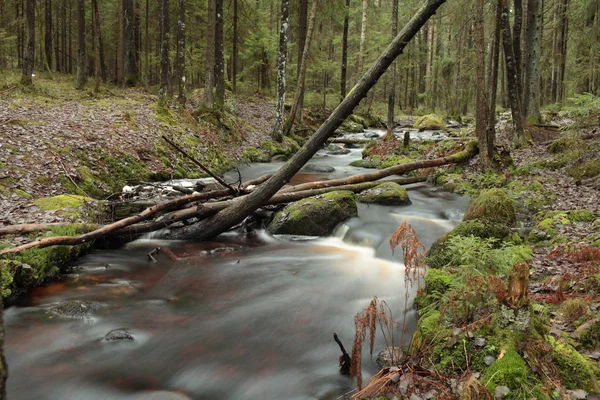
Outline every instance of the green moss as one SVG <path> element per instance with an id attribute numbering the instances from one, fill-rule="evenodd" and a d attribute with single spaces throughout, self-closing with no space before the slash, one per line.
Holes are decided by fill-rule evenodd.
<path id="1" fill-rule="evenodd" d="M 276 214 L 268 228 L 271 233 L 278 234 L 289 234 L 298 235 L 321 236 L 330 234 L 339 223 L 344 221 L 349 218 L 357 216 L 357 208 L 354 193 L 349 191 L 335 191 L 324 194 L 307 198 L 291 204 Z"/>
<path id="2" fill-rule="evenodd" d="M 600 379 L 600 368 L 594 364 L 591 360 L 579 352 L 569 344 L 547 335 L 546 339 L 550 344 L 553 350 L 551 354 L 553 358 L 553 362 L 556 367 L 561 378 L 561 384 L 568 389 L 574 390 L 581 389 L 591 393 L 598 393 L 592 380 L 596 380 Z"/>
<path id="3" fill-rule="evenodd" d="M 369 204 L 394 205 L 407 205 L 411 204 L 408 194 L 405 188 L 394 182 L 385 182 L 375 187 L 362 191 L 357 196 L 358 201 Z"/>
<path id="4" fill-rule="evenodd" d="M 557 139 L 551 143 L 548 149 L 551 153 L 556 154 L 562 153 L 568 150 L 580 147 L 585 146 L 585 142 L 578 136 L 571 135 L 567 135 Z"/>
<path id="5" fill-rule="evenodd" d="M 569 211 L 568 216 L 569 219 L 574 222 L 589 222 L 594 221 L 595 217 L 594 211 L 583 209 L 581 210 L 573 210 Z"/>
<path id="6" fill-rule="evenodd" d="M 418 118 L 414 125 L 414 129 L 425 130 L 442 130 L 446 128 L 446 125 L 442 119 L 438 116 L 434 114 L 428 114 L 422 116 Z"/>
<path id="7" fill-rule="evenodd" d="M 530 376 L 530 372 L 521 356 L 515 350 L 508 350 L 502 358 L 494 362 L 484 373 L 483 380 L 490 391 L 493 392 L 496 386 L 501 385 L 509 387 L 510 389 L 514 391 L 519 389 L 526 384 Z"/>
<path id="8" fill-rule="evenodd" d="M 572 177 L 576 179 L 582 179 L 591 178 L 600 175 L 600 159 L 596 159 L 584 163 L 571 166 L 567 168 L 567 174 Z"/>
<path id="9" fill-rule="evenodd" d="M 34 197 L 30 194 L 20 189 L 15 189 L 14 193 L 20 197 L 27 198 L 28 198 L 30 199 Z"/>
<path id="10" fill-rule="evenodd" d="M 396 155 L 392 156 L 388 156 L 383 159 L 381 163 L 381 168 L 387 168 L 398 165 L 409 163 L 414 161 L 416 160 L 405 156 L 401 156 Z"/>
<path id="11" fill-rule="evenodd" d="M 597 349 L 600 345 L 600 319 L 597 319 L 594 324 L 587 329 L 583 330 L 580 334 L 579 342 L 586 348 L 592 350 Z M 596 281 L 596 285 L 600 288 L 600 274 L 597 274 L 593 277 Z"/>
<path id="12" fill-rule="evenodd" d="M 37 206 L 44 210 L 65 210 L 69 211 L 74 210 L 85 205 L 86 203 L 95 201 L 92 199 L 87 197 L 76 195 L 58 195 L 58 196 L 43 198 L 33 201 Z"/>
<path id="13" fill-rule="evenodd" d="M 436 294 L 441 295 L 445 293 L 451 286 L 454 279 L 453 276 L 444 270 L 440 269 L 428 269 L 425 279 L 425 289 L 428 294 Z"/>
<path id="14" fill-rule="evenodd" d="M 465 221 L 472 220 L 479 220 L 484 222 L 499 223 L 510 226 L 516 222 L 516 214 L 514 206 L 511 199 L 507 196 L 505 192 L 500 189 L 490 189 L 480 194 L 467 208 L 464 218 Z"/>
<path id="15" fill-rule="evenodd" d="M 269 162 L 270 160 L 270 156 L 266 153 L 254 147 L 251 146 L 246 148 L 244 152 L 242 157 L 245 162 Z"/>
<path id="16" fill-rule="evenodd" d="M 355 167 L 374 169 L 380 168 L 381 166 L 379 159 L 362 159 L 360 160 L 356 160 L 351 162 L 349 165 Z"/>
<path id="17" fill-rule="evenodd" d="M 267 152 L 270 157 L 281 154 L 282 155 L 290 156 L 296 153 L 300 148 L 297 142 L 292 139 L 288 137 L 284 137 L 283 143 L 279 143 L 274 141 L 266 141 L 260 142 L 260 147 Z"/>

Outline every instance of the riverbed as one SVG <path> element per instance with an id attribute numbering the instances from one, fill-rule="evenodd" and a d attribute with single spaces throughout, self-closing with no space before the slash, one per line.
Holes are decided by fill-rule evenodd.
<path id="1" fill-rule="evenodd" d="M 37 289 L 5 311 L 5 350 L 10 372 L 7 395 L 11 399 L 84 399 L 333 399 L 353 389 L 356 384 L 338 373 L 339 348 L 331 336 L 335 331 L 350 352 L 354 330 L 354 315 L 368 305 L 374 295 L 387 302 L 395 319 L 402 322 L 404 309 L 408 310 L 405 340 L 406 345 L 416 322 L 411 302 L 417 287 L 405 286 L 401 251 L 391 251 L 388 239 L 404 220 L 409 221 L 426 247 L 459 223 L 469 200 L 422 183 L 407 186 L 412 203 L 408 206 L 385 206 L 358 204 L 359 216 L 339 226 L 330 238 L 272 236 L 261 230 L 248 235 L 237 232 L 227 233 L 207 243 L 170 242 L 144 238 L 117 250 L 96 250 L 79 260 L 72 273 L 51 284 Z M 331 174 L 300 172 L 291 183 L 338 178 L 366 171 L 348 164 L 361 157 L 361 149 L 351 149 L 349 154 L 333 155 L 321 150 L 309 163 L 336 168 Z M 243 181 L 275 171 L 282 163 L 275 162 L 240 167 Z M 67 301 L 78 301 L 90 310 L 67 317 L 51 310 Z M 365 350 L 363 365 L 365 377 L 374 374 L 378 369 Z M 117 330 L 128 340 L 105 340 L 106 335 Z M 147 252 L 161 246 L 155 262 L 149 261 Z M 380 335 L 375 344 L 376 351 L 383 349 L 385 343 Z M 236 181 L 237 171 L 225 177 Z"/>

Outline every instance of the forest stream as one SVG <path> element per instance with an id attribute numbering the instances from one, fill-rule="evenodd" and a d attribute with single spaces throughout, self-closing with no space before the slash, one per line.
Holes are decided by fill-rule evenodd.
<path id="1" fill-rule="evenodd" d="M 5 311 L 6 355 L 10 371 L 8 394 L 9 399 L 86 400 L 147 399 L 333 399 L 353 389 L 356 384 L 338 373 L 340 350 L 331 336 L 335 331 L 350 352 L 354 333 L 354 317 L 375 295 L 388 303 L 396 320 L 401 321 L 406 299 L 410 302 L 417 288 L 405 288 L 401 250 L 392 255 L 388 239 L 404 220 L 409 221 L 426 247 L 460 222 L 469 199 L 421 183 L 407 186 L 412 206 L 358 205 L 359 216 L 342 224 L 330 238 L 271 236 L 261 230 L 248 236 L 237 233 L 225 233 L 212 242 L 192 243 L 159 241 L 148 237 L 116 250 L 96 250 L 78 260 L 73 273 L 52 284 L 34 290 Z M 337 178 L 366 171 L 348 164 L 361 157 L 361 149 L 352 149 L 348 155 L 330 155 L 321 150 L 309 163 L 334 167 L 332 174 L 300 172 L 291 183 Z M 246 165 L 239 170 L 244 181 L 275 171 L 282 163 Z M 365 352 L 363 365 L 365 378 L 379 369 Z M 405 343 L 414 330 L 415 316 L 409 303 Z M 158 245 L 165 249 L 156 256 L 157 262 L 149 262 L 146 254 Z M 75 303 L 80 309 L 78 313 L 55 313 L 66 308 Z M 380 334 L 374 348 L 377 353 L 385 346 Z M 238 180 L 237 171 L 226 177 L 229 181 Z"/>

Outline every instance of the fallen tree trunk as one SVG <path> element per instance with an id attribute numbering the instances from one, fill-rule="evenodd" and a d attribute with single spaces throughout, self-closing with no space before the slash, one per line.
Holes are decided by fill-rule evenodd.
<path id="1" fill-rule="evenodd" d="M 382 179 L 389 176 L 403 173 L 419 169 L 435 167 L 447 164 L 464 162 L 475 155 L 477 151 L 477 142 L 473 141 L 467 144 L 464 150 L 453 154 L 449 156 L 430 160 L 424 160 L 403 164 L 397 165 L 370 173 L 359 175 L 354 175 L 350 177 L 324 181 L 307 183 L 289 187 L 282 189 L 280 193 L 294 192 L 303 190 L 334 186 L 342 184 L 352 184 Z"/>
<path id="2" fill-rule="evenodd" d="M 202 221 L 189 228 L 183 238 L 204 240 L 212 238 L 241 222 L 258 208 L 264 204 L 287 182 L 292 178 L 323 145 L 341 124 L 354 110 L 392 63 L 403 51 L 406 46 L 428 20 L 446 0 L 426 0 L 424 4 L 399 33 L 392 42 L 363 76 L 357 84 L 337 107 L 306 144 L 260 188 L 245 198 L 243 202 L 235 202 L 231 206 L 212 217 Z"/>
<path id="3" fill-rule="evenodd" d="M 0 236 L 25 234 L 50 229 L 54 227 L 63 227 L 68 225 L 72 225 L 72 223 L 64 222 L 60 222 L 56 223 L 41 223 L 19 224 L 0 227 Z"/>

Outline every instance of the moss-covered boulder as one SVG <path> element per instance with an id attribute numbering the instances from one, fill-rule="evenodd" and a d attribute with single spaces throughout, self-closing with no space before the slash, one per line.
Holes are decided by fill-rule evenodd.
<path id="1" fill-rule="evenodd" d="M 516 220 L 516 212 L 512 201 L 502 189 L 490 189 L 480 194 L 467 208 L 464 218 L 465 221 L 474 220 L 478 220 L 484 222 L 496 224 L 497 223 L 510 226 L 514 224 Z"/>
<path id="2" fill-rule="evenodd" d="M 589 161 L 583 163 L 574 165 L 567 168 L 567 174 L 572 177 L 576 179 L 583 179 L 592 178 L 600 175 L 600 159 L 597 159 Z"/>
<path id="3" fill-rule="evenodd" d="M 407 205 L 411 204 L 408 194 L 405 188 L 394 182 L 385 182 L 375 187 L 361 192 L 356 196 L 359 202 L 371 204 L 392 205 Z"/>
<path id="4" fill-rule="evenodd" d="M 530 372 L 523 358 L 514 350 L 510 350 L 505 353 L 503 357 L 494 362 L 485 372 L 482 381 L 486 383 L 487 388 L 493 393 L 497 385 L 506 386 L 513 391 L 515 391 L 526 385 L 527 381 L 530 376 Z"/>
<path id="5" fill-rule="evenodd" d="M 337 225 L 351 217 L 357 217 L 357 207 L 354 193 L 347 191 L 333 191 L 333 192 L 304 199 L 289 205 L 277 213 L 268 227 L 269 232 L 276 234 L 284 234 L 318 236 L 324 236 L 332 233 Z"/>
<path id="6" fill-rule="evenodd" d="M 579 352 L 571 345 L 560 340 L 555 339 L 547 335 L 546 339 L 550 344 L 552 348 L 551 356 L 554 364 L 557 368 L 562 384 L 565 388 L 574 390 L 579 389 L 583 389 L 588 392 L 598 394 L 596 387 L 593 380 L 600 381 L 600 368 L 596 365 L 588 358 Z"/>
<path id="7" fill-rule="evenodd" d="M 419 117 L 414 125 L 414 129 L 419 129 L 419 131 L 428 130 L 442 130 L 446 128 L 446 125 L 442 119 L 438 116 L 434 114 L 429 114 Z"/>
<path id="8" fill-rule="evenodd" d="M 380 168 L 381 164 L 379 160 L 377 159 L 378 160 L 372 159 L 374 160 L 366 159 L 363 159 L 359 160 L 351 161 L 350 166 L 364 168 L 375 169 Z"/>
<path id="9" fill-rule="evenodd" d="M 452 255 L 446 245 L 448 239 L 455 236 L 468 236 L 472 235 L 484 239 L 492 238 L 499 239 L 505 239 L 510 235 L 511 231 L 509 226 L 501 223 L 496 223 L 484 222 L 477 220 L 465 220 L 457 225 L 454 229 L 435 241 L 430 248 L 427 254 L 427 263 L 430 267 L 437 268 L 442 268 L 450 262 Z"/>

